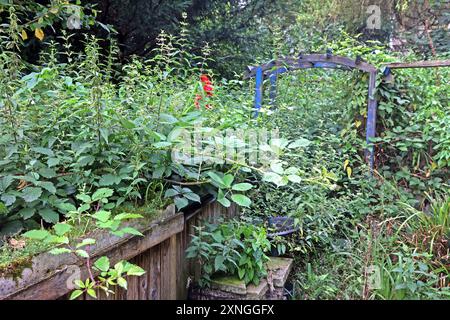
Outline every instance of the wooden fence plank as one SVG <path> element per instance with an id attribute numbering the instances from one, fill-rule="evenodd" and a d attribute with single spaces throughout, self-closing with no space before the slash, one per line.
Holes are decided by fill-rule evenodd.
<path id="1" fill-rule="evenodd" d="M 80 271 L 80 275 L 82 279 L 87 278 L 88 274 L 85 262 L 69 254 L 55 256 L 48 253 L 43 253 L 33 258 L 31 268 L 25 268 L 20 278 L 14 279 L 10 276 L 0 277 L 0 300 L 5 299 L 29 299 L 33 300 L 37 299 L 48 300 L 56 299 L 66 294 L 71 291 L 67 286 L 66 282 L 69 280 L 72 274 L 68 272 L 71 266 L 78 266 Z M 184 219 L 183 214 L 177 214 L 156 223 L 149 225 L 139 226 L 135 226 L 142 231 L 145 237 L 135 236 L 126 236 L 122 238 L 112 236 L 107 232 L 96 232 L 88 235 L 88 237 L 97 238 L 97 243 L 91 247 L 91 255 L 94 259 L 99 256 L 107 255 L 112 264 L 116 263 L 121 260 L 128 260 L 176 234 L 183 230 L 184 226 Z"/>
<path id="2" fill-rule="evenodd" d="M 176 276 L 177 272 L 176 257 L 176 238 L 177 237 L 173 236 L 161 244 L 161 268 L 164 272 L 161 273 L 161 300 L 176 300 Z"/>
<path id="3" fill-rule="evenodd" d="M 159 300 L 161 296 L 161 246 L 160 244 L 151 249 L 149 258 L 150 260 L 150 268 L 148 273 L 149 293 L 149 300 Z"/>
<path id="4" fill-rule="evenodd" d="M 408 68 L 424 68 L 445 67 L 450 67 L 450 60 L 432 60 L 428 61 L 420 61 L 404 63 L 399 62 L 397 63 L 390 63 L 386 65 L 385 66 L 391 69 Z"/>
<path id="5" fill-rule="evenodd" d="M 186 286 L 189 276 L 194 280 L 200 276 L 200 269 L 196 262 L 185 258 L 185 252 L 195 232 L 194 227 L 202 225 L 205 221 L 216 222 L 219 217 L 230 218 L 238 214 L 237 206 L 233 205 L 227 209 L 214 202 L 208 202 L 195 213 L 185 217 L 183 213 L 176 214 L 167 212 L 163 220 L 141 229 L 144 230 L 144 237 L 128 237 L 124 239 L 115 239 L 103 234 L 98 234 L 98 248 L 92 248 L 91 255 L 95 258 L 101 255 L 107 255 L 113 263 L 123 260 L 127 260 L 142 267 L 146 272 L 143 277 L 128 277 L 128 291 L 118 287 L 114 287 L 115 294 L 107 297 L 102 291 L 97 292 L 98 300 L 133 300 L 186 299 L 188 291 Z M 70 275 L 66 271 L 67 265 L 62 264 L 70 262 L 74 264 L 78 261 L 69 261 L 63 256 L 50 256 L 49 261 L 44 260 L 49 255 L 45 254 L 37 260 L 33 260 L 33 268 L 24 271 L 22 277 L 13 287 L 1 285 L 7 283 L 11 285 L 9 279 L 0 278 L 0 299 L 68 299 L 69 295 L 65 283 Z M 84 265 L 80 265 L 81 278 L 87 277 L 87 271 Z M 39 272 L 45 269 L 53 272 L 44 277 Z M 80 300 L 93 300 L 83 295 Z M 55 264 L 59 263 L 60 268 Z"/>

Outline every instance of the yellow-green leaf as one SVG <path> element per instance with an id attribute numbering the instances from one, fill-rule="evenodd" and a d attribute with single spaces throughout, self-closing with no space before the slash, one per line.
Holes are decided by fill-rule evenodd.
<path id="1" fill-rule="evenodd" d="M 74 290 L 76 291 L 73 291 L 70 297 L 70 300 L 73 300 L 77 298 L 83 294 L 83 291 L 79 290 Z"/>
<path id="2" fill-rule="evenodd" d="M 97 297 L 96 292 L 92 289 L 88 289 L 87 291 L 88 295 L 95 299 L 97 299 Z"/>
<path id="3" fill-rule="evenodd" d="M 37 39 L 38 38 L 41 42 L 43 40 L 45 36 L 43 30 L 41 28 L 37 28 L 35 31 L 35 35 Z"/>
<path id="4" fill-rule="evenodd" d="M 28 39 L 28 35 L 26 31 L 25 30 L 24 28 L 21 32 L 21 36 L 23 41 L 24 41 Z"/>
<path id="5" fill-rule="evenodd" d="M 348 177 L 349 179 L 352 175 L 352 171 L 351 167 L 347 167 L 346 169 Z"/>
<path id="6" fill-rule="evenodd" d="M 349 160 L 347 160 L 349 159 L 345 160 L 344 165 L 344 170 L 346 170 L 349 164 Z"/>

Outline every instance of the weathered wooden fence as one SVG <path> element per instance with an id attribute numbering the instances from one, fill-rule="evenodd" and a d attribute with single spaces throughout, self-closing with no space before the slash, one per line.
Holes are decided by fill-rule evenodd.
<path id="1" fill-rule="evenodd" d="M 198 272 L 198 266 L 193 262 L 185 259 L 185 251 L 190 242 L 195 226 L 201 225 L 203 221 L 217 221 L 218 217 L 229 218 L 235 217 L 238 213 L 238 208 L 234 205 L 227 209 L 216 202 L 210 200 L 198 209 L 188 214 L 180 213 L 175 213 L 175 209 L 172 205 L 162 213 L 160 218 L 143 226 L 139 224 L 139 228 L 145 237 L 131 236 L 120 238 L 103 233 L 88 236 L 97 238 L 97 244 L 91 248 L 91 254 L 93 258 L 105 255 L 110 258 L 111 263 L 115 263 L 121 260 L 127 260 L 142 267 L 146 272 L 142 277 L 128 277 L 128 290 L 117 287 L 114 295 L 107 296 L 102 292 L 98 292 L 98 299 L 103 300 L 154 300 L 163 299 L 170 300 L 187 298 L 187 288 L 188 278 Z M 88 276 L 87 270 L 83 263 L 73 255 L 55 256 L 45 253 L 33 258 L 29 266 L 23 269 L 20 275 L 0 277 L 0 300 L 5 299 L 19 300 L 24 299 L 67 299 L 71 289 L 69 284 L 77 277 L 84 279 Z M 90 300 L 89 296 L 83 296 L 79 299 Z"/>

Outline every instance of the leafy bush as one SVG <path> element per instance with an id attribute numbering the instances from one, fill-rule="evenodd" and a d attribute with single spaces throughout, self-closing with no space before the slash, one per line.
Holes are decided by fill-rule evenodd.
<path id="1" fill-rule="evenodd" d="M 118 285 L 127 290 L 127 285 L 126 276 L 141 276 L 146 272 L 138 266 L 125 261 L 120 261 L 111 268 L 109 258 L 105 256 L 100 257 L 94 262 L 91 261 L 90 246 L 96 244 L 96 239 L 89 238 L 77 239 L 78 243 L 74 243 L 74 235 L 83 236 L 85 232 L 95 230 L 106 230 L 113 235 L 120 237 L 129 234 L 142 236 L 141 232 L 130 226 L 122 227 L 123 222 L 129 220 L 142 218 L 140 214 L 122 213 L 112 216 L 111 212 L 104 210 L 108 203 L 108 199 L 113 193 L 113 189 L 103 188 L 90 195 L 82 193 L 77 196 L 83 203 L 78 209 L 73 208 L 68 214 L 70 218 L 64 223 L 55 224 L 51 230 L 39 229 L 29 231 L 23 234 L 23 237 L 30 241 L 40 241 L 53 247 L 48 253 L 55 255 L 72 254 L 85 260 L 86 268 L 90 277 L 84 281 L 77 279 L 73 282 L 78 288 L 72 292 L 70 299 L 75 299 L 85 293 L 97 299 L 97 290 L 103 290 L 107 295 L 115 293 L 109 287 Z M 94 271 L 98 271 L 100 275 L 97 279 L 94 276 Z M 81 234 L 72 231 L 77 228 L 82 230 Z"/>
<path id="2" fill-rule="evenodd" d="M 5 51 L 0 56 L 0 67 L 12 74 L 0 76 L 0 89 L 2 93 L 0 108 L 4 115 L 0 120 L 0 226 L 0 236 L 15 234 L 24 229 L 36 228 L 42 222 L 50 225 L 59 222 L 67 213 L 69 208 L 78 204 L 77 194 L 107 187 L 114 191 L 107 209 L 127 204 L 142 205 L 156 197 L 160 198 L 159 206 L 167 204 L 158 191 L 152 195 L 152 190 L 165 190 L 167 198 L 174 198 L 178 209 L 184 208 L 191 202 L 198 202 L 201 194 L 210 193 L 218 196 L 223 205 L 229 206 L 231 201 L 247 207 L 250 200 L 243 194 L 253 187 L 242 181 L 253 169 L 260 177 L 271 168 L 253 168 L 232 159 L 222 164 L 206 165 L 205 158 L 192 164 L 185 164 L 173 159 L 172 152 L 182 141 L 182 131 L 192 133 L 205 121 L 209 126 L 201 130 L 207 131 L 254 127 L 257 125 L 246 108 L 235 108 L 241 103 L 246 103 L 242 93 L 237 94 L 240 82 L 223 80 L 220 85 L 211 87 L 207 93 L 201 75 L 207 68 L 208 55 L 197 57 L 178 49 L 185 42 L 181 39 L 162 33 L 159 39 L 160 46 L 152 58 L 145 62 L 137 58 L 123 67 L 124 76 L 118 84 L 111 77 L 115 51 L 114 46 L 108 56 L 101 55 L 97 38 L 86 38 L 86 51 L 69 63 L 59 64 L 57 44 L 52 44 L 44 66 L 29 74 L 22 74 L 16 64 L 22 65 L 13 52 Z M 225 140 L 224 147 L 234 147 L 234 141 Z M 223 184 L 222 178 L 236 182 L 232 185 Z M 62 55 L 73 54 L 68 46 Z"/>
<path id="3" fill-rule="evenodd" d="M 266 237 L 266 231 L 264 228 L 240 221 L 231 221 L 226 223 L 214 224 L 206 223 L 205 226 L 197 227 L 195 236 L 193 236 L 191 244 L 187 250 L 187 258 L 194 259 L 200 263 L 202 270 L 202 277 L 199 281 L 200 286 L 205 286 L 209 285 L 212 276 L 219 274 L 235 275 L 245 282 L 246 284 L 253 283 L 257 285 L 260 281 L 267 273 L 265 264 L 269 259 L 265 254 L 270 248 L 270 243 Z"/>

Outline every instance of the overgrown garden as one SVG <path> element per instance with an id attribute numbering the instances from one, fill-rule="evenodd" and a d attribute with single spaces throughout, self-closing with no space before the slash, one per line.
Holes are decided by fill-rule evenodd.
<path id="1" fill-rule="evenodd" d="M 291 299 L 450 299 L 450 207 L 449 188 L 450 145 L 449 68 L 393 70 L 394 80 L 383 77 L 384 65 L 390 62 L 421 60 L 421 52 L 394 53 L 381 41 L 370 41 L 341 29 L 328 39 L 309 25 L 314 16 L 305 11 L 285 36 L 281 25 L 260 23 L 271 30 L 270 43 L 265 42 L 265 59 L 301 54 L 292 47 L 323 53 L 330 48 L 334 54 L 353 58 L 361 57 L 380 69 L 376 86 L 378 106 L 377 137 L 372 141 L 375 152 L 375 169 L 371 175 L 364 155 L 367 108 L 367 78 L 357 71 L 310 69 L 287 73 L 279 78 L 275 104 L 265 103 L 258 117 L 254 116 L 254 80 L 243 80 L 238 58 L 225 71 L 217 51 L 228 53 L 236 48 L 204 43 L 198 48 L 189 16 L 182 13 L 175 32 L 158 31 L 154 47 L 144 55 L 124 58 L 112 26 L 101 24 L 107 36 L 59 30 L 47 39 L 47 31 L 58 24 L 64 10 L 65 3 L 24 7 L 13 1 L 0 1 L 1 16 L 0 45 L 0 277 L 14 275 L 26 265 L 31 257 L 46 251 L 56 255 L 74 254 L 101 275 L 77 281 L 72 299 L 86 293 L 95 298 L 99 289 L 110 294 L 113 286 L 127 287 L 127 279 L 145 274 L 145 270 L 124 260 L 113 265 L 105 255 L 92 262 L 89 249 L 96 240 L 81 237 L 94 230 L 105 230 L 115 236 L 141 235 L 140 231 L 126 223 L 156 219 L 158 211 L 173 203 L 180 212 L 213 196 L 223 207 L 240 206 L 240 218 L 197 227 L 185 256 L 202 267 L 197 286 L 208 287 L 212 278 L 219 274 L 233 274 L 247 284 L 257 284 L 266 274 L 266 263 L 273 254 L 294 258 Z M 201 133 L 203 138 L 197 143 L 203 151 L 212 145 L 223 150 L 234 150 L 214 162 L 210 153 L 179 162 L 174 155 L 193 135 Z M 287 236 L 275 236 L 269 221 L 275 217 L 289 217 L 296 231 Z M 260 143 L 234 133 L 277 130 L 279 136 Z M 266 155 L 270 161 L 263 163 L 249 163 L 241 157 L 252 152 Z M 96 25 L 95 16 L 88 15 L 85 7 L 84 25 Z M 435 53 L 434 59 L 449 59 L 445 48 Z M 37 59 L 28 53 L 34 44 L 41 47 Z M 310 31 L 307 35 L 301 26 L 307 26 Z"/>

